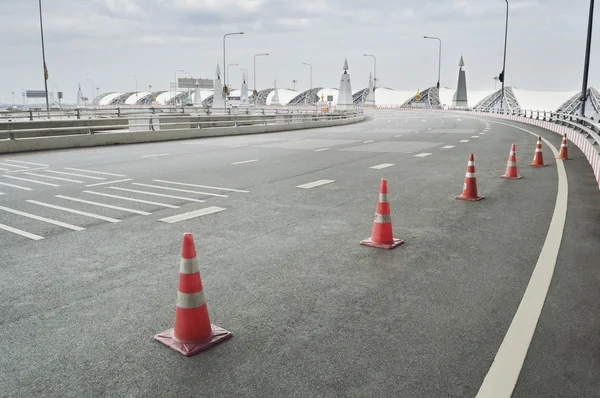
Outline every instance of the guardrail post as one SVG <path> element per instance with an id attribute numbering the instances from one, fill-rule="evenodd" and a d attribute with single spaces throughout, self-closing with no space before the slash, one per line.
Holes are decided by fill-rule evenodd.
<path id="1" fill-rule="evenodd" d="M 29 110 L 29 120 L 31 121 L 35 120 L 33 118 L 33 111 L 31 110 Z"/>
<path id="2" fill-rule="evenodd" d="M 14 135 L 12 131 L 12 123 L 10 120 L 8 123 L 8 135 L 9 139 L 14 141 L 15 140 Z"/>
<path id="3" fill-rule="evenodd" d="M 81 119 L 81 113 L 80 109 L 77 109 L 76 112 L 76 119 L 79 120 Z"/>
<path id="4" fill-rule="evenodd" d="M 120 118 L 121 116 L 121 108 L 119 107 L 117 107 L 117 117 Z"/>

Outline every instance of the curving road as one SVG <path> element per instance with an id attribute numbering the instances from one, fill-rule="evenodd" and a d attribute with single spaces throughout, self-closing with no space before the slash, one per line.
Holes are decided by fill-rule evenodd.
<path id="1" fill-rule="evenodd" d="M 547 168 L 529 168 L 538 134 L 558 149 L 561 137 L 537 127 L 464 115 L 379 111 L 360 124 L 323 129 L 104 148 L 60 151 L 0 157 L 0 323 L 3 332 L 0 344 L 0 396 L 246 396 L 327 397 L 338 396 L 475 397 L 486 379 L 515 373 L 514 397 L 593 397 L 600 389 L 600 331 L 599 198 L 591 169 L 574 145 L 563 175 L 547 144 L 543 147 Z M 192 358 L 181 357 L 153 340 L 153 334 L 172 328 L 182 232 L 193 232 L 211 321 L 233 332 L 234 338 Z M 527 335 L 520 325 L 511 326 L 534 270 L 549 269 L 542 253 L 555 211 L 566 216 L 563 234 L 558 233 L 558 256 L 549 256 L 555 271 L 547 293 L 537 287 L 532 294 L 545 303 L 530 345 L 525 337 L 520 347 L 525 358 L 522 369 L 516 361 L 518 348 L 508 350 L 508 368 L 493 376 L 490 369 L 510 327 L 517 337 Z M 395 235 L 407 243 L 391 252 L 358 245 L 370 235 L 379 182 L 384 177 L 388 179 Z M 474 203 L 453 200 L 461 190 L 469 152 L 474 152 L 479 191 L 487 199 Z M 516 143 L 519 170 L 523 180 L 501 180 L 511 143 Z M 568 200 L 568 207 L 556 202 L 561 195 Z"/>

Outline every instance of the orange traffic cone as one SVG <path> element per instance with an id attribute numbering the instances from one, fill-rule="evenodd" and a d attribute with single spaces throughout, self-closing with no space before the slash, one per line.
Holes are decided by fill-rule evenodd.
<path id="1" fill-rule="evenodd" d="M 189 232 L 183 235 L 182 253 L 174 328 L 168 330 L 162 333 L 155 335 L 155 339 L 172 349 L 186 356 L 191 356 L 209 348 L 231 337 L 231 332 L 211 324 L 209 318 L 196 256 L 193 238 Z"/>
<path id="2" fill-rule="evenodd" d="M 362 245 L 385 249 L 393 249 L 405 242 L 402 240 L 393 238 L 392 223 L 388 198 L 387 181 L 386 179 L 381 179 L 380 190 L 371 237 L 361 242 Z"/>
<path id="3" fill-rule="evenodd" d="M 563 136 L 563 140 L 562 141 L 559 156 L 555 158 L 557 159 L 564 160 L 569 160 L 568 153 L 568 144 L 567 135 L 566 132 Z"/>
<path id="4" fill-rule="evenodd" d="M 517 163 L 516 156 L 516 146 L 513 142 L 510 152 L 506 169 L 505 174 L 501 176 L 501 178 L 510 179 L 520 179 L 523 177 L 518 174 L 517 168 L 516 161 Z"/>
<path id="5" fill-rule="evenodd" d="M 548 166 L 546 165 L 548 164 L 544 164 L 543 158 L 542 147 L 542 140 L 541 136 L 538 136 L 538 140 L 536 146 L 535 154 L 534 156 L 533 163 L 529 164 L 529 166 L 542 167 Z"/>
<path id="6" fill-rule="evenodd" d="M 475 172 L 474 156 L 471 152 L 469 159 L 463 186 L 463 190 L 461 195 L 454 197 L 459 200 L 478 201 L 484 199 L 484 196 L 478 196 L 476 179 Z"/>

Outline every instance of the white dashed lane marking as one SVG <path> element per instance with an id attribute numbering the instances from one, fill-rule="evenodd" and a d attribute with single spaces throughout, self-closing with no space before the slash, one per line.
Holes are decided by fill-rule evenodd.
<path id="1" fill-rule="evenodd" d="M 161 219 L 159 220 L 166 223 L 174 223 L 212 214 L 224 211 L 227 209 L 223 208 L 212 206 L 214 207 L 210 207 L 181 214 Z"/>
<path id="2" fill-rule="evenodd" d="M 314 150 L 316 152 L 320 152 L 329 150 L 331 148 L 323 148 Z"/>
<path id="3" fill-rule="evenodd" d="M 372 169 L 382 169 L 394 166 L 396 164 L 391 164 L 386 163 L 378 165 L 369 167 Z"/>
<path id="4" fill-rule="evenodd" d="M 415 157 L 425 157 L 433 154 L 431 153 L 423 153 L 415 155 Z"/>
<path id="5" fill-rule="evenodd" d="M 334 181 L 336 180 L 319 180 L 313 182 L 304 184 L 302 185 L 296 186 L 296 188 L 309 189 L 336 182 Z"/>
<path id="6" fill-rule="evenodd" d="M 250 163 L 259 161 L 256 159 L 252 159 L 254 160 L 249 160 L 234 162 L 230 164 L 235 165 Z"/>
<path id="7" fill-rule="evenodd" d="M 458 142 L 463 143 L 467 143 L 471 141 L 469 140 L 461 140 Z"/>
<path id="8" fill-rule="evenodd" d="M 449 145 L 442 147 L 442 149 L 450 149 L 456 147 L 453 145 Z"/>

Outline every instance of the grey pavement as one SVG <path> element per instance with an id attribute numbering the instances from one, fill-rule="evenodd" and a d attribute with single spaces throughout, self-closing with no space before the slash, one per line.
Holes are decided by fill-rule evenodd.
<path id="1" fill-rule="evenodd" d="M 1 164 L 0 180 L 32 191 L 0 185 L 0 206 L 86 229 L 74 230 L 0 209 L 0 223 L 45 238 L 38 241 L 0 228 L 0 322 L 3 331 L 0 346 L 0 396 L 96 396 L 317 397 L 376 396 L 429 397 L 475 397 L 520 302 L 544 242 L 554 209 L 558 178 L 551 152 L 545 147 L 546 168 L 527 168 L 535 149 L 535 137 L 490 119 L 391 111 L 374 113 L 367 121 L 355 125 L 300 131 L 3 156 Z M 514 396 L 521 397 L 574 396 L 593 397 L 600 390 L 598 352 L 598 209 L 600 198 L 582 154 L 572 145 L 573 161 L 566 162 L 569 184 L 569 206 L 566 228 L 553 283 Z M 233 332 L 234 338 L 188 359 L 154 341 L 152 336 L 173 326 L 182 233 L 193 232 L 211 321 Z M 395 235 L 407 243 L 391 252 L 358 245 L 371 231 L 379 180 L 388 178 Z M 474 152 L 479 190 L 487 199 L 474 203 L 458 201 L 469 153 Z M 525 178 L 515 181 L 501 179 L 512 142 L 517 143 L 519 171 Z M 170 224 L 160 219 L 212 206 L 222 207 L 225 211 Z M 559 135 L 527 125 L 559 147 Z M 309 189 L 296 187 L 320 180 L 336 181 Z M 18 177 L 61 186 L 48 186 L 7 177 Z M 370 167 L 393 163 L 382 170 Z M 90 213 L 114 220 L 91 218 Z M 141 203 L 114 196 L 153 202 Z"/>

